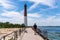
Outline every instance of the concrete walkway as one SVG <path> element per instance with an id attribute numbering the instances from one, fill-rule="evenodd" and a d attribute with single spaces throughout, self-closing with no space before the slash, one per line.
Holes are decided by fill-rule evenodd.
<path id="1" fill-rule="evenodd" d="M 21 40 L 45 40 L 40 36 L 38 34 L 34 35 L 34 30 L 33 32 L 32 28 L 26 28 L 26 29 L 23 36 Z"/>

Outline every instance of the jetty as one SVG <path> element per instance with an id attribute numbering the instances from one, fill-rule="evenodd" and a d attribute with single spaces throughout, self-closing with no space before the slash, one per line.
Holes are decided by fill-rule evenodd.
<path id="1" fill-rule="evenodd" d="M 33 32 L 32 28 L 26 28 L 26 29 L 23 36 L 21 40 L 44 40 L 42 37 L 37 34 L 35 36 L 34 30 Z"/>
<path id="2" fill-rule="evenodd" d="M 8 28 L 9 32 L 6 31 L 5 34 L 1 34 L 1 36 L 0 36 L 0 40 L 47 40 L 47 39 L 44 39 L 44 37 L 41 36 L 41 35 L 39 35 L 39 33 L 38 33 L 35 35 L 35 33 L 34 31 L 33 28 L 17 28 L 17 29 L 16 28 L 12 28 L 12 30 L 9 29 Z M 6 29 L 7 30 L 7 29 Z"/>

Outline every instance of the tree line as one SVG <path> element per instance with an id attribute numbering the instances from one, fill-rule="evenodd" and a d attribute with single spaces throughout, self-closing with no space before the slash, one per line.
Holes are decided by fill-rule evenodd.
<path id="1" fill-rule="evenodd" d="M 25 25 L 23 24 L 15 24 L 7 22 L 0 22 L 0 28 L 16 28 L 25 27 Z"/>

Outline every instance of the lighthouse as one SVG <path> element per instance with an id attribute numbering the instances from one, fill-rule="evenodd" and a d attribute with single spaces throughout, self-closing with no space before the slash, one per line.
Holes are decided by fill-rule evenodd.
<path id="1" fill-rule="evenodd" d="M 27 5 L 25 3 L 24 8 L 24 23 L 26 27 L 27 25 Z"/>

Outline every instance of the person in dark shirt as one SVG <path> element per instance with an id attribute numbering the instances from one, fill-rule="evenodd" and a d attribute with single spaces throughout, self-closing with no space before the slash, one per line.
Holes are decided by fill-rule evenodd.
<path id="1" fill-rule="evenodd" d="M 35 33 L 35 35 L 37 31 L 37 27 L 36 23 L 33 25 Z"/>

